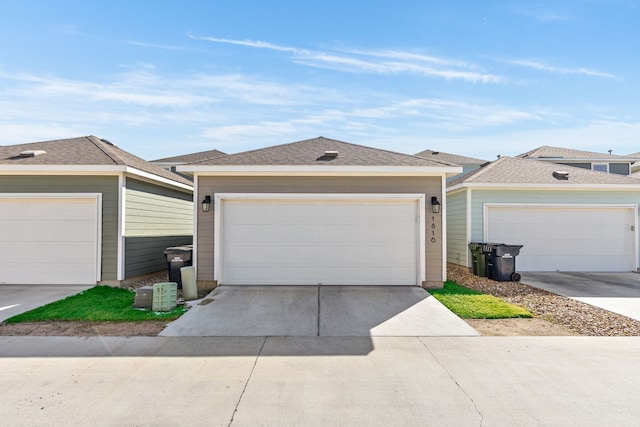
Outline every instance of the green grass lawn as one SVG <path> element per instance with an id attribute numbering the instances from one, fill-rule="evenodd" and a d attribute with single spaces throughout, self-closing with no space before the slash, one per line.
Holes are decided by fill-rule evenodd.
<path id="1" fill-rule="evenodd" d="M 78 294 L 66 298 L 40 307 L 5 320 L 6 323 L 38 322 L 53 321 L 90 321 L 94 322 L 109 321 L 120 321 L 124 322 L 156 320 L 173 320 L 181 316 L 186 311 L 182 305 L 170 312 L 156 313 L 151 311 L 137 309 L 132 306 L 135 296 L 135 292 L 125 289 L 106 286 L 96 286 Z"/>
<path id="2" fill-rule="evenodd" d="M 527 318 L 534 317 L 527 309 L 506 302 L 502 299 L 473 290 L 460 285 L 454 282 L 446 281 L 443 289 L 430 290 L 429 292 L 444 305 L 453 312 L 462 318 L 475 319 Z"/>

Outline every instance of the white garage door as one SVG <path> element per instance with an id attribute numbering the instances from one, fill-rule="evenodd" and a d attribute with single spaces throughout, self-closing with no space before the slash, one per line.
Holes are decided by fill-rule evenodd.
<path id="1" fill-rule="evenodd" d="M 419 281 L 419 213 L 417 200 L 308 200 L 286 199 L 282 200 L 226 200 L 222 201 L 221 240 L 221 271 L 218 279 L 223 285 L 417 285 Z"/>
<path id="2" fill-rule="evenodd" d="M 98 245 L 98 196 L 81 198 L 71 197 L 21 197 L 0 195 L 0 284 L 93 284 L 97 281 L 99 252 Z"/>
<path id="3" fill-rule="evenodd" d="M 525 245 L 516 259 L 516 268 L 521 271 L 635 271 L 635 209 L 631 207 L 527 206 L 487 206 L 486 241 Z"/>

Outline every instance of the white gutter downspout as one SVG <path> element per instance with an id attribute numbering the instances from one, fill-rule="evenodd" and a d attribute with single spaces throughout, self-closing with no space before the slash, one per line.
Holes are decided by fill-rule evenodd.
<path id="1" fill-rule="evenodd" d="M 118 175 L 118 207 L 119 205 L 117 222 L 118 226 L 117 239 L 117 280 L 124 280 L 124 235 L 126 231 L 125 226 L 125 205 L 126 193 L 124 172 Z"/>
<path id="2" fill-rule="evenodd" d="M 446 217 L 447 219 L 446 186 L 446 174 L 443 174 L 441 178 L 441 184 L 442 206 L 443 208 L 441 212 L 442 220 L 441 232 L 442 236 L 442 272 L 443 282 L 447 281 L 447 234 L 446 232 L 447 228 L 447 224 Z"/>

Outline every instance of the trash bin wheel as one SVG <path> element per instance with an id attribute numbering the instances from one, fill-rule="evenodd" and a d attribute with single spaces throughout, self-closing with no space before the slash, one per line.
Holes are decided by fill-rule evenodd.
<path id="1" fill-rule="evenodd" d="M 515 282 L 519 282 L 521 279 L 521 275 L 519 273 L 515 272 L 514 271 L 511 275 L 511 281 Z"/>

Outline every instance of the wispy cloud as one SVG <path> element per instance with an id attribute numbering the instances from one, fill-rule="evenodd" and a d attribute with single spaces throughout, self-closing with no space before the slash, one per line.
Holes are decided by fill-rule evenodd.
<path id="1" fill-rule="evenodd" d="M 505 60 L 504 62 L 513 65 L 557 74 L 576 75 L 580 75 L 612 79 L 617 79 L 615 75 L 597 70 L 590 69 L 585 67 L 576 67 L 572 68 L 560 67 L 533 60 Z"/>
<path id="2" fill-rule="evenodd" d="M 478 68 L 466 62 L 450 60 L 431 56 L 393 50 L 363 50 L 351 49 L 323 50 L 311 50 L 288 46 L 279 45 L 263 41 L 245 40 L 238 40 L 210 37 L 198 37 L 189 35 L 193 40 L 197 40 L 236 45 L 247 47 L 272 50 L 291 54 L 290 61 L 312 67 L 352 73 L 391 74 L 411 74 L 477 83 L 502 83 L 506 78 L 497 75 L 467 70 L 471 68 Z"/>
<path id="3" fill-rule="evenodd" d="M 528 9 L 521 8 L 515 11 L 516 14 L 537 20 L 537 21 L 546 22 L 570 21 L 575 20 L 574 16 L 567 14 L 549 10 L 535 9 L 528 8 Z"/>
<path id="4" fill-rule="evenodd" d="M 171 45 L 167 45 L 147 42 L 138 41 L 134 40 L 127 40 L 123 43 L 134 46 L 145 47 L 173 51 L 189 51 L 194 52 L 199 51 L 199 49 L 192 47 Z"/>
<path id="5" fill-rule="evenodd" d="M 188 34 L 188 37 L 194 40 L 214 42 L 215 43 L 222 43 L 256 48 L 267 49 L 279 51 L 290 52 L 301 54 L 308 52 L 308 51 L 292 47 L 284 46 L 279 45 L 262 41 L 246 40 L 237 40 L 221 38 L 209 37 L 201 37 Z"/>

